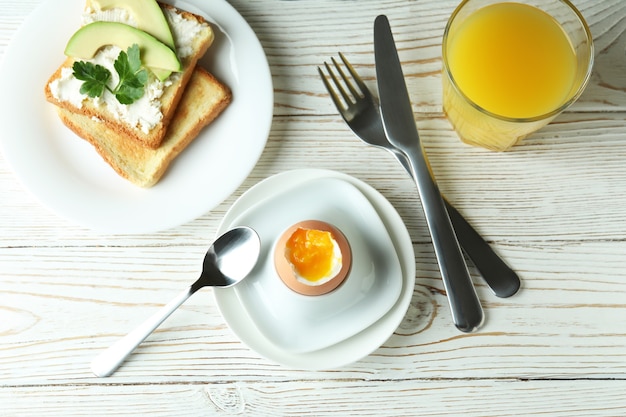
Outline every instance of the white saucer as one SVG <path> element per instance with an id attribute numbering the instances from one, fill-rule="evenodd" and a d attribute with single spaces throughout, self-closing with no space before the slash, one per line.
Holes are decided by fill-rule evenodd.
<path id="1" fill-rule="evenodd" d="M 353 184 L 337 178 L 319 178 L 303 182 L 295 186 L 285 188 L 250 207 L 225 227 L 230 228 L 244 225 L 252 228 L 259 234 L 262 244 L 262 253 L 257 265 L 244 282 L 233 288 L 250 318 L 271 343 L 287 351 L 301 353 L 322 349 L 339 342 L 365 329 L 385 314 L 396 303 L 402 288 L 402 270 L 392 241 L 378 214 L 367 198 Z M 346 236 L 352 250 L 352 268 L 347 278 L 340 287 L 325 295 L 309 296 L 299 294 L 288 288 L 280 279 L 274 266 L 274 248 L 283 231 L 298 222 L 310 219 L 324 221 L 336 227 Z"/>
<path id="2" fill-rule="evenodd" d="M 346 365 L 366 356 L 383 344 L 398 326 L 407 310 L 414 287 L 415 267 L 413 247 L 404 223 L 390 203 L 372 187 L 350 176 L 332 171 L 307 169 L 286 172 L 267 179 L 253 187 L 236 201 L 224 218 L 218 230 L 218 235 L 238 224 L 246 224 L 258 229 L 264 248 L 261 260 L 250 280 L 230 289 L 218 289 L 214 291 L 217 304 L 225 320 L 236 335 L 253 350 L 274 362 L 300 369 L 328 369 Z M 302 219 L 302 209 L 330 223 L 338 220 L 343 224 L 336 224 L 347 236 L 350 242 L 364 238 L 368 245 L 357 248 L 361 259 L 365 253 L 381 250 L 369 264 L 382 269 L 381 258 L 390 254 L 389 249 L 397 255 L 398 276 L 380 277 L 380 283 L 397 287 L 378 299 L 367 294 L 369 290 L 378 286 L 378 275 L 363 294 L 363 301 L 380 304 L 375 313 L 353 325 L 348 323 L 356 312 L 365 312 L 361 300 L 343 301 L 348 308 L 344 311 L 338 310 L 336 304 L 325 306 L 330 308 L 330 320 L 318 326 L 306 323 L 312 334 L 296 329 L 294 325 L 303 323 L 304 317 L 279 317 L 287 311 L 294 311 L 296 301 L 302 301 L 301 296 L 269 286 L 270 281 L 282 286 L 278 279 L 271 279 L 273 265 L 270 261 L 273 241 L 286 227 Z M 309 209 L 303 209 L 319 196 L 319 191 L 310 196 L 310 191 L 323 183 L 333 187 L 332 195 L 350 193 L 346 205 L 332 201 L 318 201 Z M 382 243 L 371 246 L 372 236 L 362 222 L 372 221 L 372 216 L 376 219 L 370 233 L 382 233 Z M 292 304 L 269 307 L 274 300 L 262 300 L 270 291 L 280 293 L 280 301 L 287 301 Z M 320 314 L 322 304 L 316 306 L 311 299 L 311 305 L 304 305 L 308 313 Z M 287 336 L 289 331 L 296 331 L 300 339 L 291 341 Z M 321 343 L 315 340 L 322 329 L 328 331 Z M 346 286 L 346 293 L 341 294 L 337 291 L 339 299 L 355 289 Z M 357 268 L 357 277 L 364 274 L 367 266 Z M 353 209 L 352 218 L 344 212 L 349 206 Z M 393 271 L 394 260 L 383 266 Z M 288 196 L 297 193 L 297 198 L 290 204 Z M 276 202 L 291 205 L 283 209 L 276 206 Z M 269 216 L 273 220 L 264 224 L 260 219 Z M 297 204 L 299 212 L 292 212 L 293 204 Z M 338 319 L 337 326 L 332 327 L 333 319 Z M 272 207 L 277 213 L 268 213 Z"/>

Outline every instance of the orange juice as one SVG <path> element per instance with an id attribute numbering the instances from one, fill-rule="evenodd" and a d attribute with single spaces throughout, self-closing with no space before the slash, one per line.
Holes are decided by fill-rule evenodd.
<path id="1" fill-rule="evenodd" d="M 544 0 L 540 6 L 531 5 L 532 1 L 498 2 L 491 0 L 463 0 L 449 20 L 443 38 L 443 105 L 446 115 L 461 139 L 467 143 L 499 151 L 507 150 L 519 141 L 547 124 L 580 96 L 590 76 L 593 62 L 593 43 L 589 29 L 582 16 L 568 0 Z"/>
<path id="2" fill-rule="evenodd" d="M 576 72 L 576 55 L 566 34 L 559 24 L 547 13 L 530 5 L 518 3 L 498 3 L 481 8 L 466 19 L 460 26 L 448 45 L 448 60 L 452 75 L 458 86 L 468 98 L 487 111 L 510 118 L 530 118 L 547 113 L 557 108 L 569 98 Z"/>

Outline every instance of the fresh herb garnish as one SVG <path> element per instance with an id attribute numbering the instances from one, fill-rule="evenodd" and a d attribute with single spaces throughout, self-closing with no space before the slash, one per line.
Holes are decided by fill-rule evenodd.
<path id="1" fill-rule="evenodd" d="M 111 76 L 109 70 L 104 67 L 99 65 L 95 65 L 90 62 L 78 61 L 73 64 L 73 75 L 78 79 L 84 81 L 79 91 L 83 94 L 86 94 L 90 97 L 98 97 L 102 95 Z"/>
<path id="2" fill-rule="evenodd" d="M 83 82 L 80 89 L 81 93 L 93 98 L 101 96 L 106 89 L 112 93 L 121 104 L 130 104 L 142 97 L 144 93 L 144 88 L 148 78 L 148 74 L 147 70 L 141 67 L 140 51 L 138 44 L 134 44 L 126 51 L 121 51 L 114 63 L 114 67 L 119 77 L 118 84 L 113 89 L 108 86 L 108 82 L 111 78 L 111 74 L 109 70 L 103 66 L 84 61 L 78 61 L 73 64 L 74 76 Z"/>
<path id="3" fill-rule="evenodd" d="M 144 87 L 148 78 L 148 72 L 141 68 L 140 52 L 138 44 L 133 44 L 128 50 L 128 52 L 121 51 L 117 59 L 113 65 L 120 77 L 118 85 L 115 89 L 114 93 L 121 104 L 130 104 L 143 96 L 144 92 Z"/>

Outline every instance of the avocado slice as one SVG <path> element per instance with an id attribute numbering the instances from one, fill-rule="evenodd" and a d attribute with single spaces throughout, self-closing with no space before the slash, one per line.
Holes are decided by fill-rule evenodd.
<path id="1" fill-rule="evenodd" d="M 137 28 L 150 34 L 168 46 L 175 52 L 175 45 L 172 33 L 167 20 L 161 8 L 156 0 L 88 0 L 88 5 L 95 9 L 108 10 L 106 9 L 121 8 L 127 10 L 133 17 L 137 24 Z"/>
<path id="2" fill-rule="evenodd" d="M 122 23 L 98 21 L 81 27 L 68 41 L 65 51 L 65 55 L 81 59 L 92 59 L 100 48 L 107 45 L 116 45 L 124 50 L 137 43 L 141 51 L 141 59 L 143 64 L 151 69 L 160 80 L 164 80 L 172 72 L 181 71 L 181 64 L 174 51 L 153 36 L 143 31 Z"/>

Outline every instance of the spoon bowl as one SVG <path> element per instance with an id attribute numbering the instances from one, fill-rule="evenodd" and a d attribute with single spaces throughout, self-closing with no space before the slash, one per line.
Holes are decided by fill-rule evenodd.
<path id="1" fill-rule="evenodd" d="M 150 334 L 185 301 L 199 289 L 207 286 L 227 288 L 233 286 L 248 276 L 256 264 L 260 253 L 261 244 L 260 239 L 256 232 L 248 227 L 237 227 L 226 232 L 216 239 L 207 252 L 204 259 L 202 271 L 199 278 L 188 288 L 181 293 L 138 327 L 111 346 L 94 359 L 91 364 L 91 370 L 97 377 L 105 377 L 111 375 L 143 340 Z"/>

